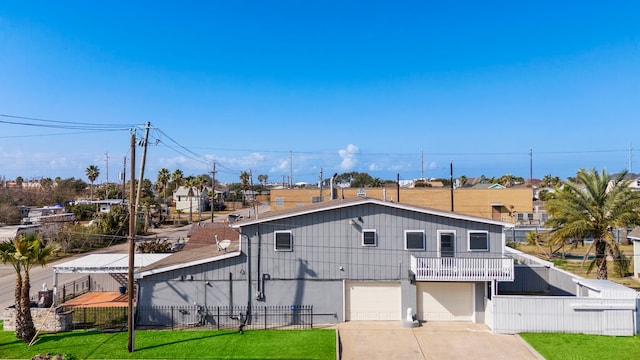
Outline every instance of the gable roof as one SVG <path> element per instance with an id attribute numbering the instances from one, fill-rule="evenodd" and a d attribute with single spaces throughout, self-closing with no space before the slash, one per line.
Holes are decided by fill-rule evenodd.
<path id="1" fill-rule="evenodd" d="M 188 196 L 189 191 L 189 187 L 185 186 L 179 186 L 173 193 L 174 196 Z M 202 191 L 199 190 L 195 188 L 193 190 L 193 197 L 195 197 L 202 196 L 202 194 L 206 194 L 211 188 L 207 186 L 205 186 Z"/>
<path id="2" fill-rule="evenodd" d="M 627 236 L 628 238 L 636 241 L 640 241 L 640 227 L 635 227 Z"/>
<path id="3" fill-rule="evenodd" d="M 250 219 L 241 221 L 231 226 L 238 229 L 244 226 L 252 225 L 277 220 L 289 218 L 293 216 L 297 216 L 304 215 L 367 204 L 371 204 L 421 213 L 425 214 L 475 222 L 496 225 L 510 228 L 515 225 L 505 222 L 478 217 L 460 214 L 455 212 L 445 211 L 421 207 L 394 202 L 385 201 L 364 197 L 354 197 L 352 198 L 332 200 L 294 208 L 277 211 L 272 211 L 260 214 L 258 219 Z"/>
<path id="4" fill-rule="evenodd" d="M 484 183 L 480 183 L 475 185 L 471 188 L 478 189 L 505 189 L 505 187 L 504 186 L 500 184 Z"/>

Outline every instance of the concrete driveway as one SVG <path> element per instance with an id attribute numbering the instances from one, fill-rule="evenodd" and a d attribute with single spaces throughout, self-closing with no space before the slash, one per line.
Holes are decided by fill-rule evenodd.
<path id="1" fill-rule="evenodd" d="M 493 334 L 486 325 L 470 323 L 449 322 L 427 322 L 416 328 L 405 328 L 399 320 L 389 322 L 349 322 L 338 324 L 336 328 L 339 334 L 342 347 L 342 359 L 346 360 L 361 359 L 392 359 L 396 360 L 405 359 L 510 359 L 544 359 L 517 335 Z"/>

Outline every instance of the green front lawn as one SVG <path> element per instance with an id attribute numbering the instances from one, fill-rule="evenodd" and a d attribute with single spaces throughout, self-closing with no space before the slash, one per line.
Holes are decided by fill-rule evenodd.
<path id="1" fill-rule="evenodd" d="M 610 360 L 640 359 L 640 336 L 638 335 L 631 337 L 620 337 L 576 334 L 554 333 L 522 333 L 519 335 L 548 360 L 561 359 L 585 359 Z"/>
<path id="2" fill-rule="evenodd" d="M 261 330 L 245 331 L 243 335 L 236 331 L 227 330 L 173 331 L 135 331 L 135 350 L 132 354 L 127 351 L 128 332 L 110 333 L 103 333 L 92 331 L 77 331 L 54 334 L 45 334 L 31 347 L 17 339 L 14 332 L 0 331 L 0 359 L 29 359 L 39 354 L 66 354 L 65 358 L 82 359 L 262 359 L 336 359 L 335 330 L 322 329 L 310 330 Z"/>

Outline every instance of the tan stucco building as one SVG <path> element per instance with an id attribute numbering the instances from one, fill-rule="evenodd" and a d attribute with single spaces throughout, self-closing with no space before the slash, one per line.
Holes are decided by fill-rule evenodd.
<path id="1" fill-rule="evenodd" d="M 334 190 L 334 198 L 351 198 L 360 196 L 387 201 L 398 202 L 398 197 L 400 203 L 446 211 L 452 211 L 452 202 L 454 212 L 496 220 L 514 222 L 515 214 L 534 213 L 532 190 L 528 188 L 482 189 L 461 188 L 452 190 L 448 188 L 387 188 L 339 188 Z M 319 188 L 314 189 L 277 189 L 271 190 L 270 203 L 272 210 L 282 210 L 313 203 L 330 200 L 330 189 L 323 189 L 322 194 Z"/>

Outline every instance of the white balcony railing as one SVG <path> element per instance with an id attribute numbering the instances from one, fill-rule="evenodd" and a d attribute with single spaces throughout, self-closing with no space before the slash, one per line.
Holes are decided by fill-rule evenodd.
<path id="1" fill-rule="evenodd" d="M 411 269 L 416 277 L 416 281 L 489 281 L 493 280 L 502 281 L 514 281 L 514 264 L 513 259 L 507 258 L 455 258 L 451 257 L 439 258 L 417 258 L 411 255 Z"/>

